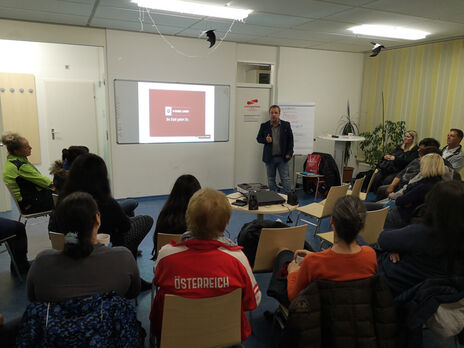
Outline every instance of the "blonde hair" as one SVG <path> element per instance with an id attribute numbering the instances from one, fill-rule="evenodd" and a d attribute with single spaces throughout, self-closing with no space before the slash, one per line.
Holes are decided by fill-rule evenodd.
<path id="1" fill-rule="evenodd" d="M 412 136 L 413 138 L 413 142 L 410 146 L 406 151 L 409 151 L 417 145 L 418 141 L 418 139 L 417 132 L 413 130 L 409 130 L 404 133 Z M 402 149 L 406 149 L 405 148 L 404 142 L 401 146 Z"/>
<path id="2" fill-rule="evenodd" d="M 222 235 L 228 223 L 232 213 L 231 205 L 230 204 L 224 193 L 210 188 L 204 188 L 194 193 L 189 202 L 186 213 L 186 221 L 188 229 L 192 232 L 193 236 L 200 239 L 214 239 Z"/>
<path id="3" fill-rule="evenodd" d="M 441 176 L 445 174 L 445 167 L 443 159 L 439 154 L 434 153 L 430 153 L 422 157 L 420 161 L 420 174 L 425 178 L 430 177 Z"/>
<path id="4" fill-rule="evenodd" d="M 15 151 L 20 150 L 23 146 L 23 142 L 25 138 L 16 133 L 9 132 L 4 134 L 3 134 L 1 139 L 3 144 L 7 146 L 7 150 L 10 154 L 14 154 Z"/>

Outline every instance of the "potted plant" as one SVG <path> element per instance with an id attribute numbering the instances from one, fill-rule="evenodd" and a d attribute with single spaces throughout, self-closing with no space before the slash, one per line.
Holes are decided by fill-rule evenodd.
<path id="1" fill-rule="evenodd" d="M 369 132 L 364 132 L 359 135 L 366 139 L 360 143 L 360 147 L 364 154 L 366 164 L 367 163 L 374 169 L 384 155 L 390 153 L 398 144 L 402 143 L 404 134 L 406 130 L 406 126 L 405 121 L 395 121 L 385 120 L 384 107 L 384 103 L 383 92 L 382 95 L 382 124 L 375 127 L 373 131 Z"/>
<path id="2" fill-rule="evenodd" d="M 339 122 L 339 133 L 343 135 L 350 135 L 348 134 L 357 135 L 359 132 L 359 128 L 357 124 L 353 120 L 351 117 L 349 100 L 347 100 L 347 114 L 342 116 Z M 351 155 L 351 142 L 347 141 L 345 142 L 344 159 L 343 182 L 349 182 L 351 181 L 354 168 L 347 166 Z"/>

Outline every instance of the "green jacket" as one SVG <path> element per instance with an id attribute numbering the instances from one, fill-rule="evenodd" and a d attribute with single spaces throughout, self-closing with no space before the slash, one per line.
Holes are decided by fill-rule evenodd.
<path id="1" fill-rule="evenodd" d="M 7 157 L 7 161 L 4 166 L 3 171 L 3 180 L 9 187 L 13 192 L 18 202 L 21 202 L 23 198 L 21 194 L 19 184 L 18 186 L 17 178 L 20 177 L 34 184 L 37 190 L 41 190 L 43 188 L 48 188 L 52 183 L 50 179 L 44 176 L 28 161 L 26 157 L 21 157 L 9 154 Z"/>

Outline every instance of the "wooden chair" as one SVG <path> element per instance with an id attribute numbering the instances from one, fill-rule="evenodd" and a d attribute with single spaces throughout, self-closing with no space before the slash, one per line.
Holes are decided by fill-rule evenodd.
<path id="1" fill-rule="evenodd" d="M 36 218 L 42 216 L 51 215 L 49 214 L 53 211 L 50 210 L 36 213 L 28 214 L 23 213 L 15 196 L 8 184 L 5 184 L 8 190 L 14 201 L 20 215 L 18 219 L 19 223 L 23 217 L 25 220 L 24 224 L 26 225 L 29 218 Z"/>
<path id="2" fill-rule="evenodd" d="M 157 238 L 157 251 L 156 255 L 159 255 L 159 252 L 162 247 L 168 244 L 173 240 L 176 242 L 180 242 L 181 240 L 181 234 L 174 234 L 158 233 Z M 155 289 L 156 290 L 154 285 L 152 282 L 151 296 L 152 302 L 154 297 L 155 293 Z"/>
<path id="3" fill-rule="evenodd" d="M 52 248 L 56 250 L 63 250 L 64 248 L 65 241 L 64 234 L 50 231 L 48 234 L 49 234 L 49 238 L 51 242 Z"/>
<path id="4" fill-rule="evenodd" d="M 8 239 L 9 240 L 16 237 L 16 235 L 14 234 L 12 235 L 2 239 L 0 239 L 0 245 L 4 243 L 7 251 L 8 251 L 9 255 L 10 255 L 11 261 L 15 270 L 16 274 L 21 282 L 23 281 L 23 279 L 20 272 L 16 262 L 14 258 L 14 256 L 8 243 Z"/>
<path id="5" fill-rule="evenodd" d="M 161 337 L 161 348 L 182 347 L 198 348 L 219 347 L 232 345 L 241 343 L 241 289 L 237 289 L 227 294 L 221 296 L 206 298 L 187 298 L 169 294 L 165 295 L 164 302 Z"/>
<path id="6" fill-rule="evenodd" d="M 157 240 L 157 256 L 159 253 L 159 251 L 163 246 L 168 244 L 173 240 L 176 242 L 180 242 L 182 234 L 172 234 L 158 233 Z"/>
<path id="7" fill-rule="evenodd" d="M 303 249 L 308 225 L 299 225 L 299 226 L 283 228 L 262 228 L 259 240 L 253 268 L 253 272 L 271 272 L 273 269 L 275 259 L 279 250 L 285 248 L 294 251 L 298 249 Z"/>
<path id="8" fill-rule="evenodd" d="M 364 177 L 357 179 L 356 179 L 352 188 L 352 190 L 348 190 L 347 193 L 347 195 L 351 195 L 359 198 L 361 191 L 365 179 L 365 175 Z"/>
<path id="9" fill-rule="evenodd" d="M 378 238 L 381 232 L 383 231 L 386 218 L 389 208 L 387 207 L 382 209 L 371 211 L 367 211 L 365 224 L 364 228 L 360 231 L 359 235 L 370 245 L 377 243 Z M 334 233 L 332 230 L 331 232 L 321 233 L 318 236 L 330 243 L 333 244 L 334 240 Z"/>
<path id="10" fill-rule="evenodd" d="M 300 217 L 302 213 L 317 219 L 317 223 L 315 224 L 309 221 L 302 219 L 303 221 L 316 227 L 314 234 L 317 234 L 319 230 L 321 221 L 322 219 L 331 215 L 335 204 L 338 199 L 346 195 L 348 189 L 348 185 L 344 185 L 340 186 L 333 186 L 331 187 L 327 196 L 327 199 L 321 202 L 309 204 L 296 209 L 300 212 L 297 218 L 296 224 L 298 224 Z"/>
<path id="11" fill-rule="evenodd" d="M 359 197 L 362 200 L 366 200 L 368 194 L 375 178 L 375 177 L 379 171 L 378 169 L 375 169 L 374 173 L 372 175 L 367 188 L 366 192 L 360 192 Z"/>

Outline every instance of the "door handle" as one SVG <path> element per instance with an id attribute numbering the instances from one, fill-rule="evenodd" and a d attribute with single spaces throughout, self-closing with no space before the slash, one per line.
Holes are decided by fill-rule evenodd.
<path id="1" fill-rule="evenodd" d="M 57 133 L 60 133 L 57 131 L 53 128 L 52 127 L 51 132 L 52 140 L 55 140 L 55 137 Z"/>

